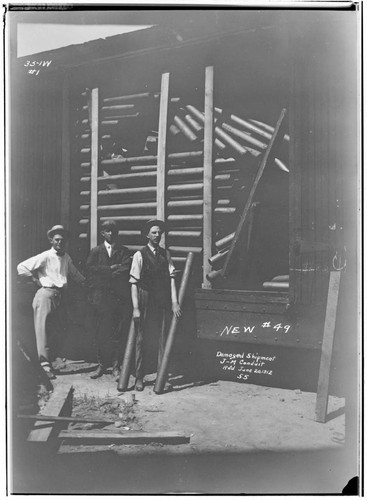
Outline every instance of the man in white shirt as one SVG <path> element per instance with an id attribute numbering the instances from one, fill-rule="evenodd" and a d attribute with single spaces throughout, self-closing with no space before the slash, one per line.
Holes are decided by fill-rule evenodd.
<path id="1" fill-rule="evenodd" d="M 172 312 L 177 318 L 182 314 L 178 301 L 175 280 L 175 269 L 168 251 L 159 246 L 162 234 L 166 228 L 163 221 L 155 219 L 147 222 L 143 232 L 148 241 L 146 246 L 134 254 L 133 260 L 130 272 L 130 278 L 134 320 L 138 325 L 138 332 L 136 342 L 135 374 L 136 378 L 135 389 L 142 392 L 144 385 L 144 376 L 146 369 L 145 365 L 148 357 L 151 358 L 151 353 L 148 354 L 147 344 L 154 333 L 158 333 L 158 368 L 162 360 L 166 338 L 167 326 Z"/>
<path id="2" fill-rule="evenodd" d="M 68 233 L 62 225 L 55 225 L 46 233 L 51 244 L 50 249 L 26 260 L 17 265 L 18 275 L 31 277 L 33 281 L 39 288 L 35 295 L 32 305 L 34 312 L 34 323 L 38 356 L 42 367 L 51 379 L 55 378 L 50 358 L 49 337 L 46 326 L 49 315 L 57 310 L 60 305 L 63 291 L 67 288 L 68 280 L 68 276 L 71 276 L 73 280 L 80 284 L 84 284 L 85 280 L 84 276 L 76 269 L 70 257 L 65 251 L 66 239 Z"/>

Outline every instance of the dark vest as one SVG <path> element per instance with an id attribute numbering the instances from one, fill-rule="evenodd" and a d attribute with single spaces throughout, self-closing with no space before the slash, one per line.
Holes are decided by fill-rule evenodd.
<path id="1" fill-rule="evenodd" d="M 158 255 L 156 257 L 148 246 L 145 246 L 141 251 L 143 262 L 139 284 L 141 288 L 151 292 L 153 299 L 160 305 L 169 307 L 171 304 L 171 290 L 168 260 L 165 249 L 158 247 Z"/>

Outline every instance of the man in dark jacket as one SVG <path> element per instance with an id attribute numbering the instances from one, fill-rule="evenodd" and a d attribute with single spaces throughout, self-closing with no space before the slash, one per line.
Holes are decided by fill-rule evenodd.
<path id="1" fill-rule="evenodd" d="M 89 322 L 93 331 L 98 365 L 96 372 L 90 377 L 94 379 L 103 375 L 112 359 L 112 374 L 114 378 L 119 378 L 119 369 L 122 359 L 124 343 L 131 316 L 131 295 L 129 282 L 130 258 L 130 251 L 118 242 L 118 230 L 115 220 L 106 220 L 101 227 L 101 233 L 105 241 L 90 251 L 86 265 L 88 273 L 89 287 L 88 299 L 90 306 Z"/>
<path id="2" fill-rule="evenodd" d="M 144 387 L 144 376 L 146 369 L 146 362 L 148 357 L 147 344 L 151 336 L 158 332 L 158 368 L 162 359 L 166 339 L 167 327 L 172 313 L 178 318 L 181 314 L 181 309 L 178 301 L 175 280 L 175 269 L 168 251 L 159 246 L 162 234 L 166 228 L 163 221 L 155 219 L 147 222 L 142 234 L 147 237 L 147 245 L 134 254 L 133 260 L 130 272 L 130 278 L 134 321 L 138 323 L 138 332 L 136 340 L 136 349 L 135 372 L 136 379 L 135 390 L 142 391 Z"/>

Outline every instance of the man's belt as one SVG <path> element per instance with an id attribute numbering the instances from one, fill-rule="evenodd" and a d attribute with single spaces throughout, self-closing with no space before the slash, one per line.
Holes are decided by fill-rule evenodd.
<path id="1" fill-rule="evenodd" d="M 55 290 L 61 292 L 63 291 L 63 287 L 58 287 L 54 285 L 55 286 L 43 286 L 42 288 L 50 289 Z"/>

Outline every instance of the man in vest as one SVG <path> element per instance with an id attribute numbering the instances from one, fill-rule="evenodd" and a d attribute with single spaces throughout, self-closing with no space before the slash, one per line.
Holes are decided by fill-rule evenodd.
<path id="1" fill-rule="evenodd" d="M 101 234 L 104 240 L 102 244 L 91 250 L 86 263 L 89 285 L 88 301 L 90 305 L 90 309 L 88 318 L 90 323 L 89 327 L 93 332 L 93 339 L 98 364 L 98 368 L 91 378 L 95 379 L 102 376 L 111 362 L 112 366 L 112 375 L 116 380 L 119 376 L 119 368 L 122 360 L 124 340 L 131 319 L 131 295 L 129 281 L 129 273 L 131 261 L 129 249 L 118 242 L 118 229 L 115 220 L 105 220 L 101 226 Z"/>
<path id="2" fill-rule="evenodd" d="M 61 225 L 55 225 L 46 233 L 51 244 L 51 248 L 44 252 L 28 259 L 20 263 L 17 267 L 18 274 L 22 276 L 31 277 L 33 281 L 39 289 L 36 293 L 32 304 L 34 312 L 34 325 L 35 329 L 37 350 L 40 363 L 50 379 L 56 378 L 52 368 L 50 356 L 48 319 L 50 315 L 58 310 L 60 306 L 64 292 L 67 288 L 69 276 L 78 283 L 84 285 L 85 279 L 75 267 L 70 257 L 65 251 L 66 240 L 69 232 Z"/>
<path id="3" fill-rule="evenodd" d="M 178 301 L 175 280 L 175 269 L 168 251 L 158 245 L 165 228 L 164 221 L 154 219 L 148 221 L 142 233 L 148 240 L 147 244 L 142 250 L 137 251 L 134 255 L 130 273 L 131 292 L 133 307 L 133 320 L 138 323 L 138 329 L 136 343 L 135 374 L 136 378 L 135 389 L 142 392 L 144 386 L 145 362 L 148 356 L 146 351 L 147 337 L 154 332 L 153 324 L 159 330 L 158 345 L 158 368 L 161 362 L 165 346 L 167 325 L 172 312 L 177 317 L 181 316 L 181 309 Z"/>

